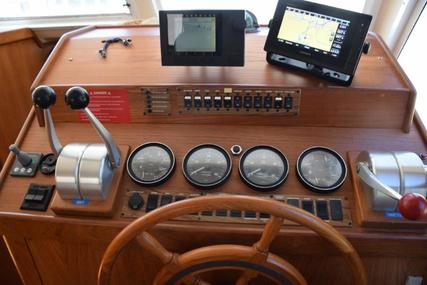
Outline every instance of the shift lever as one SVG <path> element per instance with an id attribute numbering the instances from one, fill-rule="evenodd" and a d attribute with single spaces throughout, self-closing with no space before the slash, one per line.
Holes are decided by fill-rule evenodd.
<path id="1" fill-rule="evenodd" d="M 62 146 L 57 136 L 53 122 L 52 116 L 50 111 L 50 107 L 54 105 L 56 101 L 56 94 L 54 90 L 50 87 L 45 85 L 41 85 L 34 89 L 32 96 L 32 100 L 34 105 L 39 108 L 43 109 L 44 116 L 47 127 L 47 130 L 49 142 L 52 152 L 56 155 L 58 155 L 62 149 Z"/>
<path id="2" fill-rule="evenodd" d="M 68 89 L 65 95 L 65 101 L 72 109 L 77 110 L 82 109 L 103 140 L 107 149 L 108 153 L 108 158 L 113 168 L 116 168 L 120 166 L 120 152 L 113 140 L 112 136 L 110 133 L 102 124 L 90 110 L 87 106 L 89 105 L 89 96 L 88 91 L 81 87 L 78 86 Z"/>
<path id="3" fill-rule="evenodd" d="M 20 150 L 15 144 L 11 144 L 8 149 L 14 153 L 15 153 L 16 157 L 21 164 L 21 165 L 25 167 L 30 165 L 32 161 L 32 159 L 27 153 Z"/>

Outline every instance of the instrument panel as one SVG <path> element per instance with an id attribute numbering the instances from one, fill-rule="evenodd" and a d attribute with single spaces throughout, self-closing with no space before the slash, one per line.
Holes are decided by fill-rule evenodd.
<path id="1" fill-rule="evenodd" d="M 301 183 L 309 189 L 318 193 L 311 195 L 282 195 L 273 191 L 285 183 L 289 175 L 290 165 L 288 158 L 280 149 L 269 145 L 255 145 L 244 150 L 238 145 L 234 145 L 228 151 L 220 145 L 212 144 L 202 144 L 190 147 L 182 158 L 178 156 L 177 160 L 182 161 L 182 165 L 175 167 L 175 156 L 172 149 L 166 145 L 156 142 L 149 142 L 136 147 L 128 158 L 127 167 L 128 174 L 136 184 L 143 186 L 143 188 L 132 187 L 127 190 L 121 216 L 125 218 L 136 218 L 159 207 L 175 202 L 204 195 L 229 195 L 218 192 L 214 193 L 210 190 L 227 183 L 233 168 L 237 168 L 241 183 L 262 197 L 278 200 L 303 209 L 336 226 L 347 227 L 352 226 L 352 222 L 349 202 L 345 196 L 322 196 L 321 193 L 329 193 L 338 189 L 343 183 L 347 176 L 347 169 L 344 159 L 336 152 L 329 148 L 318 146 L 305 149 L 299 156 L 296 165 L 298 177 Z M 196 221 L 263 224 L 270 216 L 264 213 L 217 210 L 191 214 L 177 219 L 185 221 Z M 168 188 L 163 189 L 159 187 L 148 189 L 149 187 L 163 184 L 176 170 L 175 175 L 183 175 L 188 184 L 195 187 L 195 191 L 187 191 L 179 192 L 179 188 L 170 193 Z M 233 164 L 234 158 L 238 158 L 238 163 Z"/>

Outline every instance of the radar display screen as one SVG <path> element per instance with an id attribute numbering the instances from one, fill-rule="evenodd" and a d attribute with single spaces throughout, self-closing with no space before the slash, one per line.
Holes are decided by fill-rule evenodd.
<path id="1" fill-rule="evenodd" d="M 290 45 L 303 48 L 335 57 L 339 56 L 344 40 L 351 21 L 341 19 L 287 6 L 280 27 L 279 32 L 277 37 L 279 42 L 283 42 Z"/>
<path id="2" fill-rule="evenodd" d="M 174 52 L 201 52 L 212 53 L 216 52 L 216 17 L 207 15 L 205 16 L 201 16 L 177 14 L 167 14 L 168 24 L 168 45 L 174 48 Z"/>

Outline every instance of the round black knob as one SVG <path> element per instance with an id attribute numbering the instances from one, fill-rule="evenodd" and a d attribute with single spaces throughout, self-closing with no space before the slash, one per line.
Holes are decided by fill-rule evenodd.
<path id="1" fill-rule="evenodd" d="M 55 104 L 56 100 L 56 94 L 54 90 L 50 87 L 45 85 L 41 85 L 34 89 L 32 93 L 32 101 L 35 106 L 43 109 L 47 109 Z"/>
<path id="2" fill-rule="evenodd" d="M 144 204 L 144 199 L 140 194 L 135 192 L 130 197 L 128 201 L 128 206 L 133 210 L 138 210 L 142 208 Z"/>
<path id="3" fill-rule="evenodd" d="M 81 87 L 77 86 L 69 89 L 67 91 L 65 95 L 65 103 L 71 107 L 71 109 L 77 110 L 75 109 L 82 109 L 86 108 L 89 104 L 89 94 L 86 89 L 85 89 Z"/>

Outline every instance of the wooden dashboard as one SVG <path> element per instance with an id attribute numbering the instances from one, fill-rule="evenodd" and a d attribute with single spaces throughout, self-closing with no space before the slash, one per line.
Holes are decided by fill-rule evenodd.
<path id="1" fill-rule="evenodd" d="M 171 177 L 162 185 L 149 187 L 136 185 L 126 173 L 122 177 L 110 217 L 56 214 L 50 206 L 44 213 L 19 209 L 30 183 L 55 184 L 54 177 L 38 173 L 32 178 L 21 178 L 8 176 L 15 157 L 11 153 L 0 175 L 0 229 L 25 284 L 96 284 L 98 266 L 106 246 L 123 227 L 145 212 L 147 205 L 137 210 L 129 209 L 128 201 L 133 192 L 141 193 L 147 203 L 149 192 L 158 195 L 156 207 L 160 207 L 163 195 L 190 197 L 200 195 L 237 194 L 265 197 L 289 203 L 289 199 L 295 199 L 301 208 L 304 201 L 311 201 L 314 214 L 318 214 L 317 201 L 327 201 L 327 216 L 326 220 L 347 237 L 362 257 L 371 284 L 403 284 L 408 276 L 421 276 L 427 279 L 427 242 L 425 221 L 408 222 L 375 215 L 375 223 L 368 228 L 362 224 L 356 200 L 353 177 L 349 174 L 344 183 L 337 191 L 325 195 L 312 192 L 302 185 L 296 174 L 296 161 L 302 151 L 313 146 L 323 146 L 334 149 L 344 158 L 348 167 L 351 162 L 349 154 L 365 150 L 404 150 L 419 153 L 427 153 L 427 137 L 425 129 L 414 114 L 415 90 L 380 38 L 374 34 L 367 36 L 372 46 L 370 53 L 362 56 L 352 87 L 341 87 L 302 73 L 267 65 L 263 48 L 267 30 L 247 35 L 245 67 L 161 67 L 159 31 L 157 27 L 88 27 L 64 35 L 41 70 L 33 85 L 50 85 L 60 96 L 52 110 L 59 138 L 64 145 L 73 142 L 100 142 L 100 138 L 82 114 L 67 107 L 61 97 L 68 88 L 76 85 L 85 87 L 94 100 L 89 106 L 111 132 L 117 144 L 129 146 L 131 150 L 146 142 L 160 142 L 170 146 L 176 158 L 176 167 Z M 188 183 L 182 172 L 183 157 L 192 147 L 206 143 L 219 145 L 227 151 L 234 145 L 240 145 L 245 150 L 256 145 L 270 145 L 282 151 L 290 162 L 287 181 L 275 190 L 267 193 L 256 192 L 245 184 L 238 175 L 239 156 L 231 156 L 232 170 L 228 181 L 215 189 L 201 190 Z M 219 214 L 202 212 L 159 225 L 151 232 L 170 249 L 180 252 L 206 244 L 223 243 L 252 244 L 261 232 L 265 222 L 262 213 Z M 273 244 L 271 251 L 286 258 L 299 269 L 311 284 L 351 284 L 349 270 L 336 250 L 313 233 L 297 225 L 285 222 L 280 234 Z M 135 243 L 122 253 L 113 272 L 114 284 L 134 284 L 134 280 L 142 280 L 142 284 L 150 284 L 159 264 L 152 256 L 141 251 Z M 42 111 L 32 108 L 16 142 L 24 151 L 50 153 Z M 103 39 L 116 36 L 133 38 L 133 47 L 111 45 L 104 60 L 97 53 Z M 273 97 L 273 106 L 269 108 L 255 106 L 257 97 Z M 330 201 L 340 201 L 342 218 L 334 219 Z M 279 109 L 274 107 L 276 97 L 284 99 Z M 242 105 L 235 106 L 236 95 L 242 98 Z M 246 96 L 252 105 L 244 105 Z M 210 105 L 204 105 L 210 97 Z M 200 105 L 195 105 L 200 96 Z M 221 104 L 215 102 L 216 96 Z"/>

